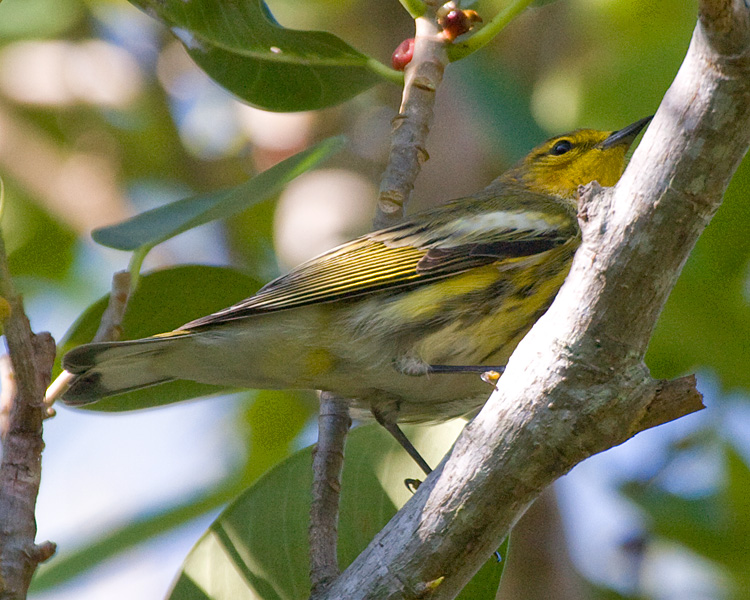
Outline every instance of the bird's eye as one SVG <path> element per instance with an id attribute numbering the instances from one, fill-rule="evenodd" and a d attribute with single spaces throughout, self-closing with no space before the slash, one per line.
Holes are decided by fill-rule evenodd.
<path id="1" fill-rule="evenodd" d="M 564 154 L 572 149 L 572 143 L 568 140 L 563 139 L 559 141 L 554 145 L 550 151 L 550 155 L 558 156 Z"/>

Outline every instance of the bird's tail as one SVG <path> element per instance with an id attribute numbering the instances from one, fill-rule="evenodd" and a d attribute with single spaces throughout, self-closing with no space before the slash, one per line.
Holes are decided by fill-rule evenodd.
<path id="1" fill-rule="evenodd" d="M 88 404 L 106 397 L 163 383 L 175 379 L 158 370 L 159 361 L 155 359 L 166 351 L 176 340 L 172 338 L 153 337 L 134 341 L 94 343 L 80 346 L 67 353 L 63 359 L 63 368 L 75 376 L 61 398 L 65 404 L 76 406 Z"/>

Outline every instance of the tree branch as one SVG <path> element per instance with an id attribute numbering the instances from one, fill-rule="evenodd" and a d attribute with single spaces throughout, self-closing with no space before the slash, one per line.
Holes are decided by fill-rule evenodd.
<path id="1" fill-rule="evenodd" d="M 699 20 L 685 61 L 618 186 L 605 190 L 593 185 L 583 190 L 580 217 L 584 240 L 565 283 L 552 306 L 513 353 L 497 389 L 480 413 L 466 428 L 447 457 L 414 496 L 332 586 L 326 598 L 453 598 L 481 565 L 541 490 L 585 458 L 626 441 L 639 431 L 699 409 L 699 397 L 690 378 L 665 383 L 652 380 L 642 360 L 655 322 L 693 245 L 720 204 L 724 190 L 750 142 L 750 7 L 742 0 L 703 0 Z"/>
<path id="2" fill-rule="evenodd" d="M 426 148 L 426 140 L 433 117 L 433 109 L 437 90 L 442 80 L 444 70 L 448 60 L 445 47 L 445 39 L 439 35 L 440 30 L 437 22 L 436 7 L 429 5 L 424 15 L 415 19 L 416 28 L 414 52 L 411 62 L 407 65 L 404 89 L 399 113 L 392 121 L 391 146 L 388 164 L 382 178 L 374 225 L 377 230 L 397 223 L 403 218 L 405 206 L 409 199 L 422 164 L 429 158 Z"/>
<path id="3" fill-rule="evenodd" d="M 4 241 L 0 235 L 0 295 L 10 305 L 10 314 L 4 322 L 4 330 L 13 371 L 16 393 L 11 405 L 7 432 L 2 441 L 2 462 L 0 466 L 0 600 L 25 598 L 31 578 L 39 563 L 48 559 L 55 552 L 55 545 L 49 541 L 39 546 L 34 544 L 36 533 L 35 507 L 41 476 L 41 455 L 44 445 L 42 437 L 42 423 L 44 416 L 44 391 L 49 381 L 55 354 L 54 339 L 47 333 L 33 335 L 20 298 L 15 293 L 8 268 Z"/>
<path id="4" fill-rule="evenodd" d="M 309 533 L 311 570 L 311 598 L 319 597 L 339 574 L 337 554 L 339 502 L 344 455 L 345 438 L 351 425 L 347 401 L 328 392 L 322 392 L 320 396 L 320 411 L 318 420 L 319 440 L 313 450 L 313 478 Z"/>
<path id="5" fill-rule="evenodd" d="M 389 160 L 381 182 L 380 192 L 373 225 L 376 230 L 397 223 L 403 218 L 405 207 L 423 162 L 427 159 L 426 140 L 432 120 L 436 93 L 448 60 L 445 48 L 445 40 L 439 33 L 435 2 L 428 2 L 413 14 L 423 13 L 415 18 L 416 32 L 413 58 L 407 66 L 402 102 L 399 113 L 393 120 Z M 321 396 L 318 443 L 314 454 L 313 469 L 313 492 L 309 533 L 310 547 L 312 598 L 321 597 L 339 574 L 337 555 L 337 530 L 340 483 L 345 437 L 351 422 L 346 401 L 324 392 Z"/>

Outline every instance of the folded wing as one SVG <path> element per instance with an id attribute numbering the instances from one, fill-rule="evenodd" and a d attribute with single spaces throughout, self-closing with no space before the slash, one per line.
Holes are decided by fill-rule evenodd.
<path id="1" fill-rule="evenodd" d="M 571 207 L 550 200 L 548 196 L 530 194 L 526 191 L 522 206 L 503 207 L 507 203 L 494 198 L 462 199 L 420 214 L 394 227 L 361 237 L 310 260 L 268 284 L 255 295 L 229 308 L 186 324 L 182 329 L 194 329 L 243 318 L 267 312 L 356 297 L 374 292 L 417 286 L 480 266 L 514 258 L 538 254 L 560 245 L 579 234 L 575 214 Z"/>

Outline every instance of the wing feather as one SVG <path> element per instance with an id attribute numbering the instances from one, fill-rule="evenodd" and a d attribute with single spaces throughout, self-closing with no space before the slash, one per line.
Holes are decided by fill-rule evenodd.
<path id="1" fill-rule="evenodd" d="M 273 311 L 355 297 L 376 291 L 391 290 L 420 285 L 477 267 L 511 258 L 534 255 L 558 246 L 578 234 L 575 213 L 568 207 L 551 206 L 549 197 L 539 196 L 536 213 L 527 206 L 504 209 L 496 203 L 488 205 L 488 199 L 463 199 L 418 215 L 397 226 L 361 237 L 310 260 L 266 285 L 255 295 L 229 308 L 186 324 L 182 329 L 193 329 Z"/>

